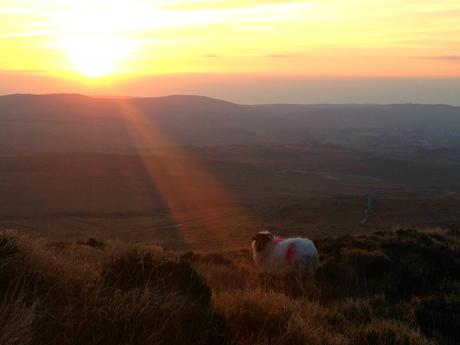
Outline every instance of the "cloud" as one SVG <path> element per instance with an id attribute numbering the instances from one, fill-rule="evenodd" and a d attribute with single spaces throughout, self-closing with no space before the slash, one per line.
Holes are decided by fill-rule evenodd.
<path id="1" fill-rule="evenodd" d="M 47 73 L 47 71 L 38 69 L 8 69 L 10 70 L 4 69 L 0 69 L 0 75 L 9 75 L 13 74 L 20 75 L 28 75 L 26 76 L 35 75 L 46 75 Z"/>
<path id="2" fill-rule="evenodd" d="M 23 7 L 0 7 L 0 15 L 4 15 L 4 14 L 8 15 L 15 14 L 13 15 L 22 14 L 27 14 L 31 13 L 31 10 L 29 8 Z"/>
<path id="3" fill-rule="evenodd" d="M 299 57 L 299 55 L 295 54 L 269 54 L 264 57 L 277 59 L 292 58 Z"/>
<path id="4" fill-rule="evenodd" d="M 233 1 L 221 0 L 218 1 L 214 0 L 205 0 L 191 1 L 179 0 L 175 1 L 167 0 L 169 1 L 160 2 L 161 6 L 160 7 L 164 9 L 183 10 L 191 10 L 214 9 L 224 9 L 253 7 L 255 6 L 276 5 L 290 3 L 301 3 L 304 1 L 294 0 L 231 0 Z"/>
<path id="5" fill-rule="evenodd" d="M 203 54 L 205 55 L 201 55 L 201 57 L 206 58 L 217 58 L 222 57 L 218 54 Z"/>
<path id="6" fill-rule="evenodd" d="M 459 61 L 460 63 L 460 55 L 441 55 L 437 56 L 424 56 L 419 58 L 426 59 L 434 60 L 451 61 Z"/>

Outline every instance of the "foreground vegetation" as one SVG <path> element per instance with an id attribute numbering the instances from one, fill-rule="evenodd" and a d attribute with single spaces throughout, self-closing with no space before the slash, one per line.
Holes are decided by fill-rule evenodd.
<path id="1" fill-rule="evenodd" d="M 341 344 L 417 345 L 440 344 L 451 345 L 460 343 L 460 234 L 455 231 L 432 231 L 399 230 L 365 235 L 322 239 L 317 242 L 321 257 L 321 265 L 315 281 L 298 272 L 279 277 L 259 273 L 252 263 L 251 254 L 248 249 L 218 253 L 191 253 L 181 254 L 166 252 L 157 247 L 116 242 L 55 243 L 29 238 L 22 234 L 5 231 L 0 233 L 0 345 L 46 344 L 105 344 Z"/>

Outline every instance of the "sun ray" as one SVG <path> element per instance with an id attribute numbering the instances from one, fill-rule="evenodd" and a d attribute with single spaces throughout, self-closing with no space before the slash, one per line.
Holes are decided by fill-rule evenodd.
<path id="1" fill-rule="evenodd" d="M 125 116 L 127 127 L 142 158 L 146 170 L 163 199 L 180 232 L 181 237 L 191 249 L 199 246 L 203 247 L 203 242 L 209 244 L 215 250 L 231 247 L 230 242 L 241 244 L 235 237 L 246 236 L 260 228 L 260 223 L 255 216 L 238 205 L 238 201 L 211 175 L 170 140 L 167 135 L 162 133 L 151 117 L 147 118 L 143 112 L 136 107 L 127 99 L 114 100 Z M 145 154 L 145 148 L 160 148 L 168 148 L 167 153 Z"/>

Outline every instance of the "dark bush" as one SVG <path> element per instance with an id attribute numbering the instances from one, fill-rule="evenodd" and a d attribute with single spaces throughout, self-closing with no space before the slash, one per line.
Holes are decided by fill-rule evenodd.
<path id="1" fill-rule="evenodd" d="M 17 240 L 13 237 L 0 235 L 0 260 L 5 260 L 14 255 L 19 253 L 18 245 L 17 244 Z"/>
<path id="2" fill-rule="evenodd" d="M 214 265 L 220 265 L 228 267 L 235 267 L 233 261 L 225 257 L 220 253 L 213 253 L 201 254 L 192 252 L 188 252 L 180 256 L 180 260 L 191 263 L 198 263 L 196 262 Z"/>
<path id="3" fill-rule="evenodd" d="M 226 258 L 221 254 L 217 253 L 211 253 L 209 254 L 203 255 L 200 260 L 201 262 L 210 264 L 219 265 L 230 267 L 235 267 L 234 263 L 230 260 Z"/>
<path id="4" fill-rule="evenodd" d="M 417 320 L 423 333 L 431 337 L 439 336 L 443 337 L 447 336 L 450 340 L 450 344 L 460 344 L 460 295 L 455 295 L 433 296 L 423 299 L 416 311 Z"/>
<path id="5" fill-rule="evenodd" d="M 96 249 L 104 249 L 104 242 L 97 240 L 93 238 L 90 238 L 86 241 L 82 241 L 76 242 L 81 245 L 85 245 Z"/>
<path id="6" fill-rule="evenodd" d="M 180 260 L 185 262 L 192 263 L 200 260 L 201 259 L 201 255 L 193 252 L 194 251 L 188 251 L 180 256 Z"/>
<path id="7" fill-rule="evenodd" d="M 19 239 L 12 237 L 5 237 L 0 235 L 0 302 L 2 297 L 9 298 L 21 298 L 24 304 L 31 305 L 39 298 L 45 299 L 51 295 L 50 302 L 55 303 L 61 303 L 67 300 L 69 289 L 61 284 L 61 277 L 49 273 L 40 269 L 36 259 L 33 255 L 25 252 L 33 247 L 20 248 L 18 244 Z M 73 289 L 72 293 L 76 291 L 77 289 Z"/>
<path id="8" fill-rule="evenodd" d="M 279 293 L 282 293 L 292 298 L 306 298 L 316 300 L 320 298 L 320 292 L 315 282 L 314 278 L 309 273 L 302 269 L 282 274 L 276 274 L 262 273 L 258 275 L 257 284 L 267 290 Z"/>
<path id="9" fill-rule="evenodd" d="M 182 260 L 178 260 L 155 253 L 134 250 L 127 254 L 117 258 L 105 265 L 102 274 L 105 285 L 112 286 L 123 290 L 151 288 L 182 293 L 197 301 L 208 304 L 211 296 L 211 290 L 189 263 Z"/>
<path id="10" fill-rule="evenodd" d="M 35 311 L 33 306 L 26 306 L 20 298 L 16 299 L 0 299 L 0 344 L 5 345 L 23 345 L 30 344 L 31 340 L 32 340 L 34 331 L 33 324 L 35 320 Z"/>
<path id="11" fill-rule="evenodd" d="M 372 344 L 385 345 L 435 345 L 424 337 L 421 334 L 402 323 L 390 320 L 377 320 L 358 327 L 352 331 L 353 337 L 352 335 L 351 344 L 356 345 L 368 345 Z"/>
<path id="12" fill-rule="evenodd" d="M 379 250 L 349 249 L 344 249 L 337 255 L 328 258 L 324 260 L 317 275 L 319 281 L 325 292 L 325 296 L 330 295 L 334 298 L 345 295 L 354 296 L 364 295 L 381 291 L 385 285 L 385 278 L 387 274 L 391 269 L 392 263 L 389 257 L 383 252 Z"/>
<path id="13" fill-rule="evenodd" d="M 18 292 L 22 284 L 27 284 L 36 280 L 32 278 L 32 273 L 25 263 L 25 258 L 20 252 L 18 246 L 17 239 L 6 235 L 0 234 L 0 300 L 4 295 Z"/>
<path id="14" fill-rule="evenodd" d="M 51 249 L 55 251 L 56 252 L 63 252 L 71 248 L 72 247 L 72 243 L 68 242 L 58 241 L 54 241 L 46 244 L 46 247 Z"/>
<path id="15" fill-rule="evenodd" d="M 372 251 L 360 249 L 352 249 L 346 253 L 347 260 L 352 266 L 355 271 L 362 276 L 370 279 L 375 278 L 379 278 L 383 276 L 390 270 L 391 266 L 391 259 L 383 252 L 379 250 L 374 250 Z"/>
<path id="16" fill-rule="evenodd" d="M 426 237 L 420 237 L 419 240 L 407 242 L 400 242 L 394 241 L 385 245 L 385 250 L 392 259 L 394 263 L 391 273 L 388 277 L 389 285 L 389 296 L 395 299 L 406 299 L 412 296 L 437 290 L 442 279 L 447 279 L 460 280 L 460 251 L 451 249 L 447 246 L 431 245 L 432 242 L 423 239 Z"/>
<path id="17" fill-rule="evenodd" d="M 222 344 L 233 344 L 232 338 L 223 319 L 208 306 L 192 301 L 186 296 L 166 291 L 159 291 L 148 289 L 143 290 L 135 289 L 127 291 L 109 290 L 90 291 L 89 295 L 75 303 L 57 308 L 48 308 L 45 312 L 41 313 L 42 317 L 36 324 L 36 333 L 33 344 L 38 345 L 56 344 L 65 345 L 118 345 L 169 344 L 173 345 L 186 344 L 201 344 L 205 345 Z"/>

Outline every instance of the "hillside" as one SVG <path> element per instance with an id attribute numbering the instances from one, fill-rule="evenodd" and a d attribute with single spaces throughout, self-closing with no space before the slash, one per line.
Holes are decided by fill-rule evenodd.
<path id="1" fill-rule="evenodd" d="M 248 248 L 210 253 L 182 253 L 165 251 L 158 247 L 114 241 L 101 242 L 93 239 L 78 243 L 37 240 L 16 232 L 0 232 L 0 318 L 0 345 L 85 344 L 217 344 L 407 345 L 452 345 L 460 343 L 460 252 L 458 231 L 431 230 L 422 232 L 402 229 L 395 232 L 381 232 L 358 236 L 327 237 L 316 241 L 320 254 L 320 267 L 315 280 L 298 272 L 283 276 L 263 275 L 255 268 Z"/>
<path id="2" fill-rule="evenodd" d="M 9 95 L 0 98 L 0 226 L 54 239 L 84 239 L 96 233 L 100 238 L 155 242 L 171 249 L 225 248 L 244 245 L 256 228 L 267 227 L 283 232 L 293 232 L 314 237 L 406 227 L 457 226 L 460 222 L 460 147 L 459 142 L 460 108 L 440 105 L 241 105 L 199 96 L 175 96 L 156 98 L 96 98 L 79 95 Z M 372 209 L 362 225 L 368 198 L 372 198 Z"/>
<path id="3" fill-rule="evenodd" d="M 9 155 L 18 154 L 69 152 L 104 153 L 139 153 L 170 144 L 183 146 L 196 145 L 207 146 L 273 142 L 293 143 L 301 141 L 337 143 L 356 146 L 368 145 L 389 147 L 413 145 L 428 149 L 445 148 L 460 149 L 460 108 L 451 106 L 406 104 L 392 105 L 241 105 L 199 96 L 175 96 L 152 98 L 95 98 L 78 95 L 63 94 L 59 95 L 13 95 L 0 97 L 0 154 Z M 169 138 L 169 143 L 161 142 L 138 143 L 131 135 L 136 124 L 142 124 L 147 132 L 159 131 Z"/>

